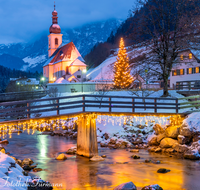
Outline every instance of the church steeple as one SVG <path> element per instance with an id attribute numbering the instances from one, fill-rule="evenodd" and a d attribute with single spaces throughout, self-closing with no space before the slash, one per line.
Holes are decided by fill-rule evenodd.
<path id="1" fill-rule="evenodd" d="M 47 37 L 49 38 L 48 53 L 49 57 L 51 56 L 62 43 L 62 38 L 61 29 L 59 25 L 58 24 L 58 16 L 57 16 L 58 14 L 56 10 L 55 1 L 54 4 L 54 9 L 52 13 L 52 24 L 49 29 L 50 35 Z"/>
<path id="2" fill-rule="evenodd" d="M 58 15 L 57 17 L 58 14 L 55 8 L 56 6 L 55 5 L 55 1 L 54 3 L 54 11 L 52 13 L 52 25 L 50 27 L 49 31 L 50 33 L 54 33 L 58 34 L 61 33 L 61 29 L 59 25 L 58 24 Z"/>

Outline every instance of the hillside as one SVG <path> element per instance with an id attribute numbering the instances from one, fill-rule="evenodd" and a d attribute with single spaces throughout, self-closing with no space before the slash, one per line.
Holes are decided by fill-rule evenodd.
<path id="1" fill-rule="evenodd" d="M 128 58 L 129 56 L 131 70 L 131 74 L 134 75 L 137 73 L 145 80 L 149 80 L 149 83 L 154 83 L 154 82 L 159 80 L 160 79 L 158 75 L 152 74 L 150 71 L 146 76 L 145 70 L 147 67 L 146 63 L 144 60 L 147 58 L 151 58 L 152 54 L 152 50 L 151 48 L 141 44 L 137 44 L 137 45 L 128 46 L 126 47 Z M 94 68 L 89 70 L 87 74 L 87 79 L 94 81 L 100 81 L 104 80 L 109 81 L 113 81 L 114 77 L 113 69 L 114 65 L 114 64 L 117 60 L 117 57 L 118 49 L 113 49 L 112 52 L 114 54 L 110 54 L 109 57 L 104 60 L 101 64 Z M 196 58 L 200 59 L 200 45 L 198 44 L 189 49 L 191 50 L 191 51 Z M 200 35 L 196 36 L 199 37 L 199 36 Z"/>
<path id="2" fill-rule="evenodd" d="M 26 72 L 15 69 L 11 69 L 0 65 L 0 76 L 1 80 L 0 85 L 0 93 L 6 92 L 5 91 L 5 90 L 7 86 L 10 81 L 10 78 L 15 78 L 24 77 L 26 76 L 28 78 L 37 78 L 39 79 L 41 75 L 40 73 L 36 72 L 34 73 L 30 72 Z"/>

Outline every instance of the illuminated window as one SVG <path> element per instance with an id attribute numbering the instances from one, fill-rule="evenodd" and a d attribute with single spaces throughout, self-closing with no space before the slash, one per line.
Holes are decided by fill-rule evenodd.
<path id="1" fill-rule="evenodd" d="M 196 67 L 196 73 L 199 73 L 199 67 Z"/>
<path id="2" fill-rule="evenodd" d="M 183 61 L 183 55 L 180 55 L 180 60 Z"/>
<path id="3" fill-rule="evenodd" d="M 184 69 L 180 69 L 180 75 L 184 75 Z"/>
<path id="4" fill-rule="evenodd" d="M 189 53 L 189 59 L 192 59 L 192 53 Z"/>
<path id="5" fill-rule="evenodd" d="M 173 70 L 172 72 L 172 76 L 176 76 L 177 74 L 176 70 Z"/>
<path id="6" fill-rule="evenodd" d="M 55 45 L 58 45 L 58 38 L 55 38 Z"/>
<path id="7" fill-rule="evenodd" d="M 192 68 L 188 68 L 188 74 L 192 74 Z"/>

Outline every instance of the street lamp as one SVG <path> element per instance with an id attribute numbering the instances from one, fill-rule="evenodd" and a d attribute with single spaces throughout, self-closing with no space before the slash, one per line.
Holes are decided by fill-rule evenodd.
<path id="1" fill-rule="evenodd" d="M 81 77 L 82 79 L 82 94 L 83 92 L 83 73 L 84 75 L 87 71 L 88 70 L 84 69 L 83 68 Z"/>
<path id="2" fill-rule="evenodd" d="M 41 80 L 44 81 L 45 81 L 45 77 L 42 77 Z"/>
<path id="3" fill-rule="evenodd" d="M 148 69 L 145 69 L 146 79 L 146 90 L 147 88 L 148 81 L 147 77 L 148 73 Z"/>

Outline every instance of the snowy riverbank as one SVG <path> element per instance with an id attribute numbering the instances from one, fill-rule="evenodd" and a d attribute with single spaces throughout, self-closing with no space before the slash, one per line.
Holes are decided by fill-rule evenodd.
<path id="1" fill-rule="evenodd" d="M 50 183 L 44 181 L 40 178 L 34 177 L 33 180 L 30 176 L 26 176 L 28 175 L 17 162 L 17 161 L 14 157 L 10 157 L 10 156 L 4 153 L 0 152 L 0 189 L 3 190 L 28 190 L 33 188 L 36 190 L 37 190 L 39 186 L 43 186 L 43 189 L 46 190 L 52 190 L 52 187 Z"/>

